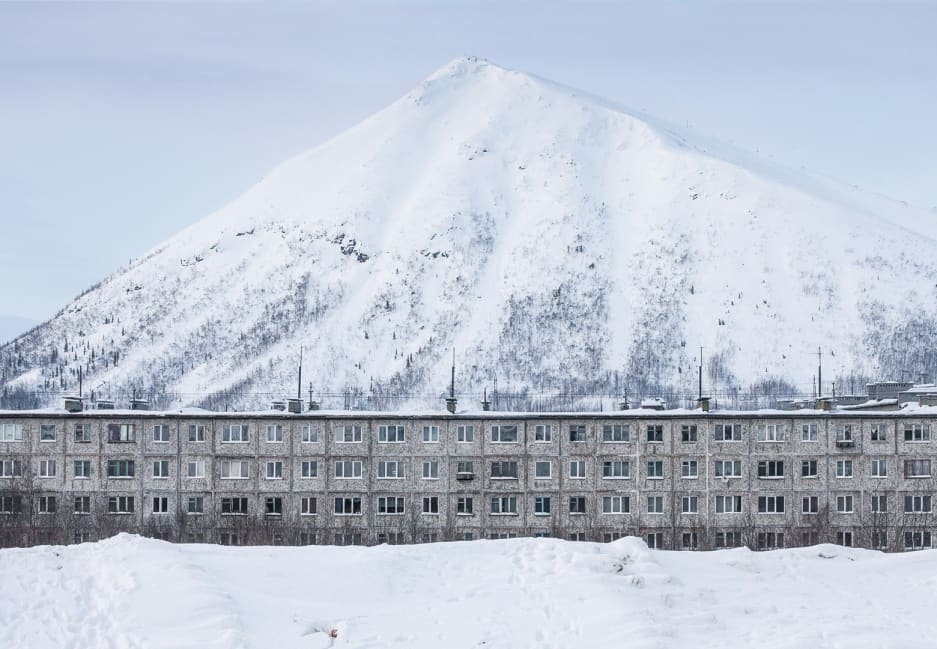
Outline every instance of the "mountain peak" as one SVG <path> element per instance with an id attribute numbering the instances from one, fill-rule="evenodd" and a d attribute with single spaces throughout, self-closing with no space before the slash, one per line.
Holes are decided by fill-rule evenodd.
<path id="1" fill-rule="evenodd" d="M 694 394 L 698 346 L 706 348 L 706 391 L 738 390 L 740 385 L 786 380 L 808 387 L 815 363 L 803 349 L 835 349 L 839 372 L 892 373 L 911 367 L 937 375 L 927 343 L 937 317 L 937 242 L 896 228 L 880 216 L 880 204 L 855 196 L 850 203 L 811 190 L 792 176 L 775 177 L 678 145 L 659 128 L 586 94 L 473 57 L 461 57 L 440 68 L 404 98 L 330 141 L 283 164 L 247 193 L 89 290 L 50 321 L 0 349 L 0 395 L 74 389 L 80 366 L 87 384 L 108 384 L 112 398 L 144 392 L 165 405 L 257 406 L 273 394 L 293 394 L 297 350 L 314 359 L 303 373 L 317 391 L 365 395 L 371 407 L 406 406 L 408 396 L 432 394 L 448 384 L 452 348 L 457 350 L 457 383 L 464 392 L 509 385 L 510 392 L 620 394 Z M 898 330 L 902 341 L 881 338 Z"/>

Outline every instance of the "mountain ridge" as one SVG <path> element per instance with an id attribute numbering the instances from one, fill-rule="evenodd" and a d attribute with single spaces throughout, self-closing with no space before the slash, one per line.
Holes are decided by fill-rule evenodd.
<path id="1" fill-rule="evenodd" d="M 413 90 L 358 125 L 277 167 L 235 201 L 176 234 L 78 298 L 48 322 L 0 349 L 0 380 L 7 395 L 75 390 L 77 367 L 105 392 L 149 394 L 172 405 L 257 405 L 267 398 L 293 393 L 300 346 L 306 350 L 305 376 L 315 391 L 356 393 L 392 408 L 437 398 L 448 382 L 450 353 L 456 349 L 459 385 L 472 393 L 497 384 L 521 391 L 550 393 L 695 392 L 697 348 L 706 349 L 707 391 L 729 391 L 760 382 L 809 383 L 818 345 L 838 354 L 839 376 L 937 369 L 924 347 L 914 342 L 937 307 L 937 242 L 894 221 L 922 212 L 850 192 L 820 179 L 786 186 L 758 170 L 740 167 L 705 149 L 579 92 L 468 56 L 443 66 Z M 907 347 L 889 348 L 888 335 L 911 326 Z"/>

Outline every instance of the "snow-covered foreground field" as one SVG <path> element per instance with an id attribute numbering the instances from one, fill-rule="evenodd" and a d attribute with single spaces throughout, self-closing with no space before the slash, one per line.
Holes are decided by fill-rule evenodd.
<path id="1" fill-rule="evenodd" d="M 894 555 L 827 546 L 763 553 L 742 549 L 703 553 L 656 552 L 634 538 L 607 544 L 573 543 L 547 539 L 467 542 L 398 547 L 228 548 L 204 545 L 176 545 L 123 535 L 91 545 L 0 550 L 0 648 L 158 648 L 162 647 L 308 649 L 323 647 L 435 649 L 465 648 L 748 647 L 820 647 L 932 649 L 937 645 L 937 617 L 931 612 L 937 591 L 937 552 Z"/>

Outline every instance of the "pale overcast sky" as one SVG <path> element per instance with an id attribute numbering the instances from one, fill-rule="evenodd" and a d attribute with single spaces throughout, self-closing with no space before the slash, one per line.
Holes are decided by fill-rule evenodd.
<path id="1" fill-rule="evenodd" d="M 611 2 L 373 0 L 302 3 L 0 3 L 0 313 L 44 321 L 84 289 L 180 229 L 230 201 L 290 155 L 312 147 L 387 105 L 452 58 L 468 53 L 564 83 L 773 158 L 926 207 L 937 207 L 937 2 L 891 0 Z"/>

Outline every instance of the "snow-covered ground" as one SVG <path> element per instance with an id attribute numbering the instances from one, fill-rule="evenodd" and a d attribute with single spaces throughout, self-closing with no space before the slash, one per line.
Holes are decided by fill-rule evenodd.
<path id="1" fill-rule="evenodd" d="M 160 647 L 313 649 L 321 647 L 434 649 L 453 648 L 758 647 L 764 649 L 822 647 L 932 649 L 937 643 L 937 617 L 930 612 L 937 589 L 937 552 L 890 555 L 827 545 L 763 553 L 742 549 L 697 553 L 649 551 L 640 540 L 629 538 L 609 544 L 574 543 L 550 539 L 460 542 L 416 546 L 259 548 L 176 545 L 122 534 L 100 543 L 0 551 L 0 646 L 14 648 L 156 648 Z"/>

